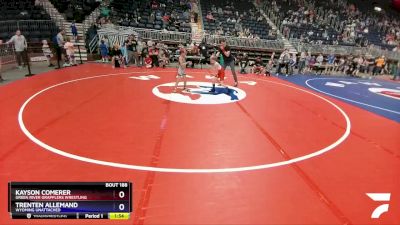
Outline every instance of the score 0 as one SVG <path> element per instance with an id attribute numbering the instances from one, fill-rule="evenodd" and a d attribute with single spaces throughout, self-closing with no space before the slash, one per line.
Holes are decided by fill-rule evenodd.
<path id="1" fill-rule="evenodd" d="M 125 197 L 125 192 L 123 191 L 119 191 L 118 196 L 121 200 L 122 199 Z"/>
<path id="2" fill-rule="evenodd" d="M 121 200 L 125 198 L 125 191 L 122 191 L 122 190 L 118 192 L 118 198 Z M 120 203 L 118 206 L 118 208 L 120 211 L 124 211 L 125 209 L 125 205 L 124 203 Z"/>
<path id="3" fill-rule="evenodd" d="M 116 190 L 114 198 L 115 201 L 120 202 L 117 205 L 117 211 L 123 212 L 127 210 L 129 210 L 129 202 L 125 201 L 128 199 L 129 199 L 129 191 L 125 190 Z"/>

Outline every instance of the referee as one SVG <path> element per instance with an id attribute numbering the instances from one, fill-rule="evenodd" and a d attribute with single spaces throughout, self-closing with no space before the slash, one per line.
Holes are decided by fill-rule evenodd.
<path id="1" fill-rule="evenodd" d="M 227 45 L 225 40 L 223 38 L 220 42 L 220 45 L 218 51 L 216 55 L 218 58 L 221 54 L 223 56 L 223 60 L 224 60 L 223 66 L 224 70 L 229 66 L 231 69 L 234 80 L 235 81 L 234 86 L 236 87 L 238 86 L 238 82 L 237 77 L 235 70 L 235 59 L 233 55 L 231 54 L 231 50 L 229 46 Z"/>

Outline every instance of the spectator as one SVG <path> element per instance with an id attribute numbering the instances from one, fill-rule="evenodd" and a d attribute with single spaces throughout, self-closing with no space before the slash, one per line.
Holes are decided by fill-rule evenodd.
<path id="1" fill-rule="evenodd" d="M 204 64 L 205 63 L 207 58 L 208 58 L 208 48 L 206 42 L 205 44 L 205 40 L 204 40 L 200 43 L 199 47 L 200 51 L 200 53 L 203 58 L 200 63 Z"/>
<path id="2" fill-rule="evenodd" d="M 200 55 L 200 51 L 199 47 L 196 43 L 195 41 L 192 46 L 191 44 L 191 48 L 190 52 L 192 56 L 198 56 Z M 190 60 L 192 61 L 191 66 L 193 68 L 194 68 L 195 62 L 194 62 L 195 60 Z"/>
<path id="3" fill-rule="evenodd" d="M 166 66 L 167 64 L 168 66 L 169 61 L 169 57 L 168 59 L 167 55 L 165 51 L 162 51 L 159 56 L 159 60 L 158 58 L 159 61 L 160 67 L 165 68 Z"/>
<path id="4" fill-rule="evenodd" d="M 313 70 L 316 62 L 316 57 L 314 56 L 310 56 L 310 59 L 308 65 L 308 71 L 312 73 Z"/>
<path id="5" fill-rule="evenodd" d="M 385 63 L 381 72 L 381 76 L 382 75 L 390 74 L 390 70 L 389 72 L 390 68 L 390 62 L 386 63 Z"/>
<path id="6" fill-rule="evenodd" d="M 146 43 L 140 40 L 138 40 L 137 43 L 137 47 L 138 63 L 139 67 L 142 67 L 144 63 L 143 60 L 144 62 L 144 56 L 142 54 L 143 49 L 145 44 Z"/>
<path id="7" fill-rule="evenodd" d="M 345 60 L 343 56 L 341 57 L 340 58 L 338 64 L 337 62 L 337 66 L 336 68 L 338 72 L 339 70 L 339 72 L 344 70 L 345 66 Z"/>
<path id="8" fill-rule="evenodd" d="M 211 10 L 213 13 L 217 13 L 217 9 L 214 4 L 213 6 L 212 4 L 211 9 Z"/>
<path id="9" fill-rule="evenodd" d="M 74 51 L 75 53 L 74 45 L 70 40 L 69 36 L 66 40 L 65 45 L 64 43 L 64 48 L 66 51 L 68 63 L 65 63 L 64 66 L 77 66 L 76 61 Z"/>
<path id="10" fill-rule="evenodd" d="M 246 71 L 246 67 L 249 65 L 249 61 L 247 53 L 245 53 L 240 57 L 239 62 L 240 68 L 240 72 L 241 74 L 245 74 L 247 73 Z"/>
<path id="11" fill-rule="evenodd" d="M 198 16 L 199 10 L 196 2 L 194 0 L 191 4 L 191 12 L 193 16 L 193 20 L 195 24 L 196 23 L 198 22 Z"/>
<path id="12" fill-rule="evenodd" d="M 0 57 L 0 82 L 6 81 L 5 80 L 2 76 L 2 57 Z M 0 48 L 3 43 L 2 39 L 1 41 L 0 39 Z"/>
<path id="13" fill-rule="evenodd" d="M 307 53 L 303 51 L 304 52 L 301 52 L 299 59 L 298 69 L 298 73 L 301 74 L 303 74 L 304 70 L 304 69 L 306 66 L 306 59 Z"/>
<path id="14" fill-rule="evenodd" d="M 189 16 L 190 18 L 189 13 L 188 11 L 184 11 L 182 15 L 183 19 L 185 20 L 189 20 Z"/>
<path id="15" fill-rule="evenodd" d="M 397 80 L 397 77 L 400 77 L 400 60 L 398 60 L 397 65 L 397 66 L 396 70 L 392 79 L 395 80 Z M 0 77 L 1 79 L 1 75 Z"/>
<path id="16" fill-rule="evenodd" d="M 105 41 L 104 42 L 108 49 L 109 48 L 110 50 L 110 42 L 107 35 L 104 35 L 103 39 L 101 39 Z"/>
<path id="17" fill-rule="evenodd" d="M 49 65 L 47 66 L 51 67 L 55 67 L 54 66 L 51 62 L 51 59 L 53 56 L 52 52 L 48 44 L 47 40 L 42 40 L 42 51 Z"/>
<path id="18" fill-rule="evenodd" d="M 206 19 L 208 22 L 212 22 L 215 23 L 215 19 L 210 11 L 209 11 L 206 17 Z"/>
<path id="19" fill-rule="evenodd" d="M 363 57 L 363 61 L 360 67 L 360 72 L 365 73 L 369 73 L 368 67 L 369 65 L 369 61 L 367 57 Z"/>
<path id="20" fill-rule="evenodd" d="M 327 58 L 327 62 L 326 66 L 325 73 L 330 74 L 331 74 L 331 73 L 334 69 L 334 65 L 336 58 L 334 54 L 332 52 Z"/>
<path id="21" fill-rule="evenodd" d="M 157 66 L 155 67 L 159 67 L 158 54 L 159 56 L 159 50 L 155 44 L 154 46 L 152 46 L 149 50 L 149 55 L 152 60 L 152 67 Z"/>
<path id="22" fill-rule="evenodd" d="M 255 62 L 252 69 L 252 73 L 255 74 L 265 74 L 265 68 L 263 64 L 263 62 L 260 56 L 256 56 L 258 57 L 255 60 Z"/>
<path id="23" fill-rule="evenodd" d="M 311 53 L 312 52 L 308 52 L 306 53 L 305 62 L 305 67 L 303 71 L 305 73 L 309 72 L 310 71 L 309 68 L 310 68 L 309 66 L 312 58 Z"/>
<path id="24" fill-rule="evenodd" d="M 147 43 L 148 48 L 150 48 L 154 45 L 156 44 L 151 40 L 148 40 Z"/>
<path id="25" fill-rule="evenodd" d="M 352 74 L 354 76 L 358 76 L 358 74 L 360 71 L 360 69 L 364 62 L 364 60 L 362 56 L 357 57 L 359 58 L 355 57 L 357 58 L 353 59 L 353 66 L 354 68 Z"/>
<path id="26" fill-rule="evenodd" d="M 271 56 L 266 67 L 266 76 L 271 76 L 272 70 L 274 66 L 275 62 L 274 63 L 275 59 L 275 54 L 277 53 L 273 52 L 272 52 Z"/>
<path id="27" fill-rule="evenodd" d="M 289 71 L 287 75 L 285 76 L 292 75 L 293 75 L 294 69 L 297 63 L 297 57 L 295 53 L 294 54 L 293 52 L 292 57 L 290 57 L 289 63 L 288 68 L 289 66 Z"/>
<path id="28" fill-rule="evenodd" d="M 152 10 L 154 10 L 158 9 L 159 5 L 159 3 L 155 0 L 154 0 L 151 2 L 151 6 Z"/>
<path id="29" fill-rule="evenodd" d="M 139 64 L 139 59 L 137 49 L 137 42 L 135 39 L 134 35 L 129 35 L 126 43 L 126 47 L 128 55 L 128 58 L 126 59 L 128 64 L 132 61 L 132 63 L 135 63 L 137 67 Z"/>
<path id="30" fill-rule="evenodd" d="M 322 68 L 323 64 L 324 58 L 322 54 L 319 54 L 315 60 L 314 67 L 313 67 L 316 71 L 316 73 L 317 75 L 319 71 L 320 75 L 322 74 L 323 70 Z"/>
<path id="31" fill-rule="evenodd" d="M 121 52 L 120 47 L 118 44 L 114 44 L 113 48 L 111 49 L 110 54 L 112 58 L 112 68 L 120 68 L 123 64 L 125 68 L 125 66 L 122 60 L 123 60 L 123 56 Z"/>
<path id="32" fill-rule="evenodd" d="M 345 74 L 350 75 L 352 75 L 353 70 L 354 72 L 355 64 L 356 64 L 354 59 L 358 58 L 357 57 L 353 57 L 353 55 L 351 55 L 347 57 L 345 72 Z"/>
<path id="33" fill-rule="evenodd" d="M 278 60 L 278 64 L 277 75 L 281 74 L 282 72 L 282 67 L 285 67 L 286 69 L 286 73 L 288 73 L 289 69 L 288 70 L 288 65 L 290 58 L 289 52 L 288 49 L 285 49 L 281 54 Z"/>
<path id="34" fill-rule="evenodd" d="M 74 38 L 74 40 L 77 40 L 78 38 L 78 33 L 77 28 L 74 20 L 73 23 L 72 21 L 70 28 L 71 26 L 71 32 Z"/>
<path id="35" fill-rule="evenodd" d="M 25 60 L 22 59 L 26 57 L 24 55 L 26 48 L 27 50 L 27 42 L 24 36 L 22 35 L 20 30 L 17 30 L 15 35 L 8 41 L 6 42 L 7 44 L 11 43 L 15 44 L 14 45 L 18 67 L 20 69 L 22 69 L 22 63 L 23 61 L 24 65 L 26 64 Z"/>
<path id="36" fill-rule="evenodd" d="M 104 17 L 108 17 L 110 14 L 110 9 L 108 7 L 104 6 L 100 8 L 101 12 L 101 16 Z"/>
<path id="37" fill-rule="evenodd" d="M 379 57 L 379 58 L 375 60 L 375 66 L 373 70 L 373 76 L 374 76 L 381 73 L 382 69 L 385 64 L 385 56 L 383 56 Z"/>
<path id="38" fill-rule="evenodd" d="M 221 15 L 223 14 L 223 11 L 221 7 L 218 7 L 218 14 Z"/>
<path id="39" fill-rule="evenodd" d="M 162 19 L 163 23 L 163 28 L 167 28 L 170 23 L 171 23 L 170 20 L 170 16 L 167 14 L 165 14 Z"/>
<path id="40" fill-rule="evenodd" d="M 125 41 L 120 48 L 122 57 L 121 61 L 122 61 L 125 66 L 128 66 L 128 51 L 127 47 L 128 47 L 129 40 L 125 40 Z"/>
<path id="41" fill-rule="evenodd" d="M 55 43 L 54 43 L 56 51 L 58 63 L 59 69 L 60 67 L 60 62 L 62 61 L 62 57 L 64 52 L 64 38 L 65 30 L 62 29 L 56 36 L 55 39 Z"/>
<path id="42" fill-rule="evenodd" d="M 155 11 L 151 12 L 151 14 L 150 14 L 148 22 L 152 24 L 154 24 L 155 20 L 155 12 L 153 12 Z"/>
<path id="43" fill-rule="evenodd" d="M 108 50 L 108 46 L 106 45 L 104 40 L 101 40 L 101 42 L 100 46 L 99 46 L 102 59 L 103 64 L 105 62 L 109 63 L 108 62 L 109 58 L 108 57 L 109 52 Z"/>
<path id="44" fill-rule="evenodd" d="M 396 47 L 391 50 L 394 52 L 399 52 L 400 54 L 400 36 L 399 38 L 399 43 Z M 400 32 L 400 31 L 399 30 L 399 32 Z"/>
<path id="45" fill-rule="evenodd" d="M 149 53 L 148 44 L 147 46 L 146 42 L 142 41 L 144 42 L 142 42 L 143 46 L 141 54 L 143 62 L 142 61 L 143 66 L 144 64 L 145 59 Z"/>
<path id="46" fill-rule="evenodd" d="M 147 68 L 152 68 L 152 64 L 153 66 L 152 58 L 148 55 L 150 54 L 146 54 L 144 61 L 146 69 Z"/>
<path id="47" fill-rule="evenodd" d="M 368 74 L 370 74 L 372 76 L 373 71 L 375 67 L 375 59 L 371 56 L 369 56 L 368 61 L 368 66 L 367 71 L 368 69 Z"/>

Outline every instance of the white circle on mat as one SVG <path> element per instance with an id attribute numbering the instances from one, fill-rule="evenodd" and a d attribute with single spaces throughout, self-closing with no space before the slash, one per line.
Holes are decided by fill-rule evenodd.
<path id="1" fill-rule="evenodd" d="M 221 173 L 238 172 L 259 170 L 282 166 L 303 161 L 323 154 L 334 149 L 348 138 L 351 130 L 351 123 L 347 114 L 338 106 L 329 100 L 310 91 L 294 86 L 283 83 L 272 81 L 271 80 L 253 79 L 271 83 L 283 86 L 307 93 L 316 97 L 324 101 L 329 104 L 342 115 L 346 122 L 345 130 L 341 137 L 324 148 L 316 150 L 311 153 L 298 157 L 289 160 L 271 163 L 250 166 L 225 168 L 206 168 L 202 169 L 194 168 L 168 168 L 145 166 L 125 164 L 121 163 L 99 160 L 72 154 L 64 150 L 58 149 L 43 142 L 33 135 L 26 127 L 23 118 L 24 111 L 29 103 L 35 98 L 49 90 L 53 89 L 60 86 L 87 80 L 119 75 L 136 73 L 134 72 L 127 73 L 120 73 L 100 75 L 76 79 L 63 82 L 45 88 L 37 92 L 28 98 L 21 106 L 18 115 L 18 122 L 21 130 L 31 141 L 45 149 L 59 155 L 76 160 L 101 165 L 126 169 L 157 172 L 174 173 Z M 170 71 L 153 71 L 160 73 L 166 72 L 170 73 Z"/>

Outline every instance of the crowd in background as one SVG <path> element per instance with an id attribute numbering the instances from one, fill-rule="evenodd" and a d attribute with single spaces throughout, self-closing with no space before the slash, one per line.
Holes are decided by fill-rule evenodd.
<path id="1" fill-rule="evenodd" d="M 400 40 L 400 21 L 397 16 L 390 12 L 377 12 L 369 11 L 373 8 L 370 6 L 356 5 L 346 0 L 327 0 L 320 3 L 328 10 L 329 17 L 338 18 L 345 24 L 342 34 L 343 38 L 350 38 L 355 40 L 358 38 L 366 36 L 370 31 L 375 31 L 382 35 L 380 37 L 382 44 L 394 45 L 398 45 Z M 369 10 L 363 9 L 369 7 Z"/>
<path id="2" fill-rule="evenodd" d="M 299 27 L 310 25 L 323 30 L 322 37 L 332 41 L 337 44 L 339 40 L 343 41 L 356 42 L 360 35 L 368 33 L 370 29 L 378 29 L 384 36 L 382 43 L 398 46 L 392 50 L 400 52 L 400 21 L 386 14 L 367 16 L 359 9 L 345 0 L 330 0 L 316 4 L 315 0 L 282 0 L 283 3 L 293 4 L 296 9 L 287 11 L 282 22 L 283 25 L 293 25 Z M 246 54 L 237 54 L 236 59 L 236 65 L 239 65 L 241 73 L 272 74 L 284 75 L 309 73 L 316 74 L 345 74 L 351 76 L 389 74 L 397 74 L 399 70 L 399 63 L 388 60 L 383 56 L 375 58 L 369 55 L 314 55 L 308 52 L 301 52 L 297 55 L 285 50 L 278 57 L 274 52 L 267 63 L 260 57 L 250 60 Z M 130 65 L 143 66 L 149 68 L 160 67 L 164 68 L 180 53 L 170 49 L 162 40 L 156 41 L 143 41 L 131 34 L 121 45 L 109 42 L 107 38 L 101 40 L 99 47 L 102 62 L 111 61 L 113 66 L 125 67 Z M 217 24 L 217 30 L 213 34 L 232 36 L 254 39 L 259 39 L 259 36 L 250 32 L 249 28 L 244 28 L 241 22 L 243 18 L 249 17 L 260 22 L 265 22 L 265 17 L 257 9 L 251 9 L 240 13 L 234 8 L 234 4 L 230 3 L 222 7 L 212 5 L 211 10 L 207 12 L 206 21 Z M 198 19 L 198 8 L 196 0 L 182 0 L 181 4 L 192 10 L 179 12 L 174 11 L 170 14 L 162 14 L 165 4 L 156 0 L 147 2 L 151 11 L 149 19 L 162 18 L 166 26 L 177 26 L 175 18 L 186 17 L 194 21 Z M 76 65 L 75 50 L 72 40 L 65 38 L 65 31 L 61 30 L 54 39 L 54 51 L 58 61 L 64 62 L 64 66 Z M 345 25 L 342 33 L 336 36 L 328 33 L 328 25 L 317 15 L 315 5 L 319 7 L 329 8 L 328 13 L 331 18 L 340 18 Z M 27 47 L 26 40 L 19 30 L 6 43 L 13 43 L 15 47 L 16 60 L 19 68 L 26 64 L 23 54 Z M 208 58 L 207 50 L 209 46 L 204 43 L 191 42 L 186 45 L 190 56 Z M 98 21 L 98 26 L 104 26 L 112 23 L 111 19 L 114 12 L 113 8 L 104 11 Z M 48 42 L 43 40 L 42 51 L 50 66 L 53 66 L 52 62 L 53 52 Z M 116 22 L 140 20 L 141 14 L 137 11 L 127 15 Z M 314 36 L 312 28 L 300 36 L 303 42 L 313 43 L 309 37 Z M 224 32 L 221 25 L 227 23 L 234 24 L 234 29 Z M 278 12 L 281 6 L 275 1 L 271 1 L 271 7 Z M 217 14 L 227 16 L 227 20 L 219 21 L 213 17 Z M 75 38 L 77 37 L 76 28 L 72 24 L 71 29 Z M 283 29 L 283 34 L 287 35 L 288 30 Z M 195 65 L 194 59 L 191 65 Z"/>
<path id="3" fill-rule="evenodd" d="M 242 23 L 244 18 L 249 18 L 258 22 L 262 23 L 266 21 L 265 17 L 261 13 L 259 10 L 253 9 L 239 13 L 239 11 L 235 8 L 233 2 L 222 7 L 217 7 L 213 4 L 210 11 L 207 12 L 206 19 L 208 22 L 212 22 L 217 24 L 217 29 L 205 32 L 212 35 L 218 35 L 231 36 L 243 38 L 249 38 L 260 39 L 259 35 L 252 33 L 249 28 L 244 27 Z M 234 28 L 224 31 L 222 24 L 234 24 Z M 217 14 L 220 15 L 224 15 L 227 19 L 223 21 L 218 20 L 213 16 Z"/>
<path id="4" fill-rule="evenodd" d="M 386 74 L 387 75 L 396 75 L 400 70 L 400 61 L 391 61 L 382 56 L 374 58 L 370 55 L 325 55 L 319 54 L 315 55 L 304 51 L 297 54 L 291 53 L 286 48 L 280 55 L 273 52 L 267 63 L 259 56 L 254 59 L 250 60 L 246 53 L 234 54 L 236 65 L 238 65 L 241 73 L 250 73 L 264 75 L 269 75 L 273 74 L 278 75 L 309 74 L 324 74 L 328 75 L 333 74 L 337 75 L 340 74 L 352 76 L 357 76 L 366 75 L 373 76 Z M 145 66 L 146 68 L 161 67 L 165 68 L 173 59 L 175 55 L 180 55 L 175 49 L 171 50 L 166 45 L 161 42 L 145 41 L 138 40 L 134 35 L 130 35 L 121 46 L 116 44 L 110 47 L 109 42 L 107 38 L 101 40 L 100 51 L 102 58 L 102 62 L 108 62 L 110 58 L 114 67 L 125 67 L 129 65 L 141 66 Z M 177 50 L 185 46 L 190 56 L 197 56 L 201 59 L 207 60 L 210 55 L 208 49 L 216 46 L 209 46 L 204 43 L 198 43 L 192 42 L 184 46 L 179 46 Z M 192 67 L 195 65 L 194 60 L 188 60 L 193 62 Z M 197 62 L 204 63 L 199 60 Z"/>
<path id="5" fill-rule="evenodd" d="M 325 44 L 334 44 L 332 45 L 345 44 L 354 45 L 364 47 L 373 44 L 396 46 L 400 45 L 400 21 L 397 16 L 389 12 L 371 12 L 372 6 L 355 5 L 347 0 L 329 0 L 325 1 L 305 0 L 280 0 L 282 1 L 263 2 L 271 7 L 275 13 L 279 15 L 283 26 L 282 33 L 287 38 L 297 38 L 306 43 Z M 333 27 L 333 21 L 338 21 L 341 23 Z M 371 43 L 370 39 L 378 39 L 377 43 Z M 306 27 L 308 29 L 300 29 Z"/>
<path id="6" fill-rule="evenodd" d="M 141 67 L 144 66 L 147 68 L 160 67 L 165 68 L 169 64 L 172 52 L 169 50 L 167 45 L 161 42 L 153 41 L 144 41 L 140 40 L 133 35 L 129 35 L 127 39 L 120 45 L 116 43 L 112 44 L 106 36 L 102 39 L 99 48 L 102 62 L 112 62 L 113 67 L 126 67 L 130 65 L 133 65 Z"/>
<path id="7" fill-rule="evenodd" d="M 121 44 L 111 43 L 107 36 L 106 36 L 100 41 L 99 50 L 101 57 L 101 62 L 106 63 L 111 62 L 114 67 L 121 67 L 134 66 L 150 68 L 160 67 L 164 68 L 174 61 L 176 61 L 180 53 L 179 50 L 183 48 L 185 49 L 189 58 L 187 60 L 192 62 L 190 65 L 193 69 L 196 64 L 204 64 L 209 55 L 207 51 L 209 47 L 204 42 L 198 43 L 189 41 L 184 45 L 181 44 L 176 47 L 169 47 L 167 44 L 160 40 L 153 41 L 151 40 L 145 41 L 132 34 Z"/>
<path id="8" fill-rule="evenodd" d="M 239 54 L 237 58 L 241 73 L 246 73 L 250 68 L 250 73 L 265 75 L 275 74 L 278 75 L 293 75 L 294 73 L 301 74 L 324 74 L 329 75 L 333 74 L 337 75 L 340 74 L 352 76 L 357 76 L 366 75 L 370 76 L 383 75 L 393 75 L 394 79 L 399 76 L 400 70 L 400 61 L 389 61 L 383 56 L 377 57 L 375 58 L 369 55 L 337 55 L 332 54 L 325 56 L 321 54 L 314 55 L 309 52 L 302 52 L 298 54 L 290 53 L 286 48 L 277 58 L 274 51 L 266 64 L 259 55 L 255 60 L 250 61 L 246 53 L 242 54 Z"/>
<path id="9" fill-rule="evenodd" d="M 54 67 L 53 61 L 53 57 L 55 54 L 58 63 L 58 67 L 76 66 L 77 64 L 75 56 L 75 46 L 73 41 L 69 37 L 65 37 L 65 30 L 62 29 L 56 36 L 54 36 L 52 41 L 53 43 L 51 47 L 47 39 L 43 39 L 41 42 L 41 50 L 44 57 L 47 62 L 49 67 Z M 28 44 L 27 40 L 21 31 L 18 29 L 13 36 L 6 41 L 0 40 L 0 46 L 2 47 L 0 57 L 0 82 L 5 81 L 1 75 L 1 67 L 3 54 L 5 53 L 3 49 L 4 45 L 8 45 L 12 44 L 13 52 L 14 52 L 17 65 L 17 68 L 20 70 L 27 66 L 29 70 L 30 61 L 28 51 Z M 30 76 L 31 74 L 26 75 Z"/>
<path id="10" fill-rule="evenodd" d="M 138 26 L 141 22 L 142 18 L 145 18 L 146 22 L 150 24 L 155 25 L 157 21 L 162 21 L 160 28 L 166 31 L 173 27 L 177 30 L 182 27 L 187 27 L 186 21 L 197 22 L 199 16 L 198 1 L 196 0 L 182 0 L 178 1 L 174 0 L 169 0 L 163 1 L 154 0 L 150 1 L 142 1 L 138 2 L 139 6 L 130 12 L 122 14 L 112 6 L 102 6 L 101 11 L 101 15 L 97 21 L 97 26 L 101 27 L 112 24 L 135 26 Z M 167 5 L 179 5 L 171 11 L 167 10 Z M 141 9 L 148 9 L 149 15 L 145 14 Z"/>

